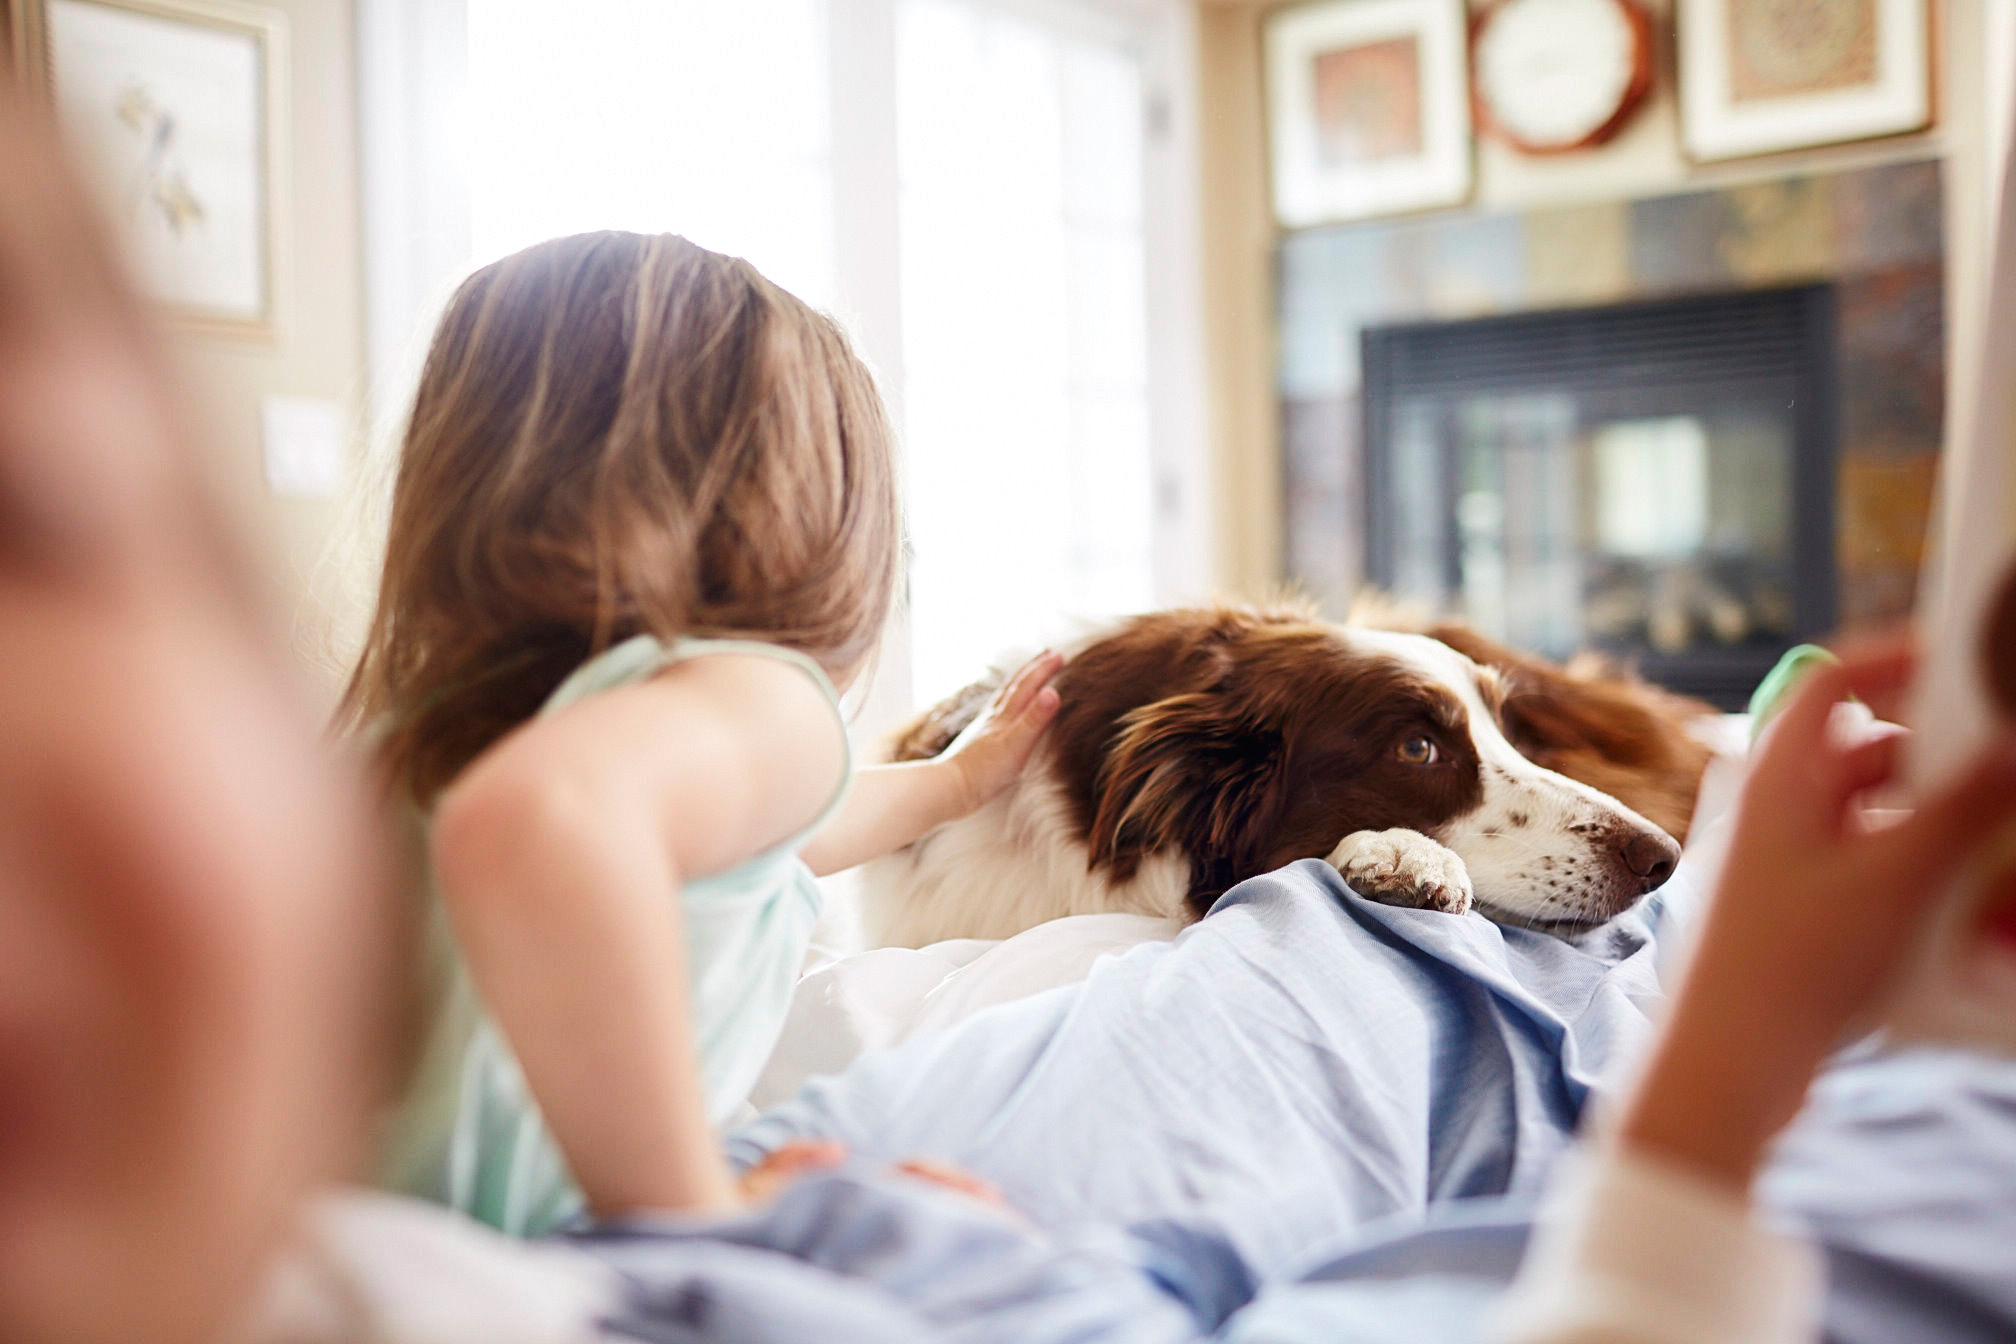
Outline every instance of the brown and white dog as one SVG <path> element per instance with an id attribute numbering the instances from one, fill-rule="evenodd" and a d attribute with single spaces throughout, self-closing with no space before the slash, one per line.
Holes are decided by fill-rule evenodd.
<path id="1" fill-rule="evenodd" d="M 1569 930 L 1603 921 L 1627 908 L 1671 875 L 1709 751 L 1686 730 L 1690 718 L 1711 711 L 1604 668 L 1547 665 L 1451 625 L 1411 632 L 1329 624 L 1294 608 L 1216 608 L 1159 612 L 1120 622 L 1079 643 L 1057 679 L 1063 702 L 1049 735 L 1019 782 L 987 806 L 866 867 L 860 886 L 860 919 L 869 944 L 918 946 L 953 937 L 1004 938 L 1060 915 L 1120 911 L 1195 920 L 1232 884 L 1300 858 L 1326 858 L 1366 898 Z M 944 701 L 900 735 L 891 754 L 898 761 L 938 755 L 980 711 L 999 675 Z"/>

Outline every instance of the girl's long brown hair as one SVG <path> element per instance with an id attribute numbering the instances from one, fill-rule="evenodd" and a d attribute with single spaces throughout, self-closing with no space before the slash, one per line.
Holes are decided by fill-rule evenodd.
<path id="1" fill-rule="evenodd" d="M 808 653 L 842 682 L 865 662 L 879 637 L 894 590 L 900 546 L 891 436 L 874 383 L 836 324 L 764 279 L 749 263 L 710 252 L 676 236 L 603 232 L 550 240 L 478 270 L 455 293 L 432 341 L 402 448 L 376 610 L 338 716 L 374 733 L 389 779 L 424 807 L 480 752 L 534 713 L 572 668 L 631 635 L 735 635 L 775 642 Z"/>

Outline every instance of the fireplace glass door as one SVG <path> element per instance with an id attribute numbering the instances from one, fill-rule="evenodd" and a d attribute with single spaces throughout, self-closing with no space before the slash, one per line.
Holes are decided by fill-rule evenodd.
<path id="1" fill-rule="evenodd" d="M 1559 659 L 1586 648 L 1617 654 L 1659 683 L 1736 708 L 1785 647 L 1827 629 L 1833 619 L 1831 295 L 1819 287 L 1723 298 L 1368 331 L 1365 342 L 1368 573 L 1391 594 L 1454 612 L 1494 638 Z"/>

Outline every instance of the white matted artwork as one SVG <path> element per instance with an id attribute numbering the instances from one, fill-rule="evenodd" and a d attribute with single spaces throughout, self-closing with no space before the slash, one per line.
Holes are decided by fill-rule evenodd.
<path id="1" fill-rule="evenodd" d="M 1467 18 L 1461 0 L 1331 0 L 1277 11 L 1266 22 L 1264 41 L 1275 213 L 1288 228 L 1459 204 L 1468 197 L 1473 179 L 1467 65 Z"/>
<path id="2" fill-rule="evenodd" d="M 17 0 L 16 18 L 30 74 L 45 84 L 62 126 L 97 181 L 144 289 L 181 319 L 224 332 L 270 336 L 274 318 L 277 128 L 281 121 L 284 26 L 279 14 L 261 7 L 210 0 Z"/>
<path id="3" fill-rule="evenodd" d="M 1678 0 L 1678 58 L 1683 142 L 1694 160 L 1717 160 L 1917 131 L 1930 125 L 1932 112 L 1927 0 Z"/>

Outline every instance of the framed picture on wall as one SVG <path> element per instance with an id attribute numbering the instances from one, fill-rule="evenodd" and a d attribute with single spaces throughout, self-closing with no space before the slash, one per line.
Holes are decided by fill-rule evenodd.
<path id="1" fill-rule="evenodd" d="M 1266 89 L 1275 212 L 1281 224 L 1290 228 L 1457 204 L 1467 199 L 1473 182 L 1467 64 L 1467 20 L 1462 0 L 1329 0 L 1280 10 L 1267 18 L 1264 35 Z"/>
<path id="2" fill-rule="evenodd" d="M 1691 158 L 1717 160 L 1916 131 L 1932 122 L 1927 0 L 1679 0 L 1677 12 L 1679 75 L 1683 141 Z"/>
<path id="3" fill-rule="evenodd" d="M 30 83 L 42 87 L 120 229 L 128 255 L 146 291 L 183 322 L 222 334 L 269 338 L 273 332 L 286 57 L 284 19 L 275 11 L 230 0 L 9 0 L 11 27 L 20 63 Z"/>

